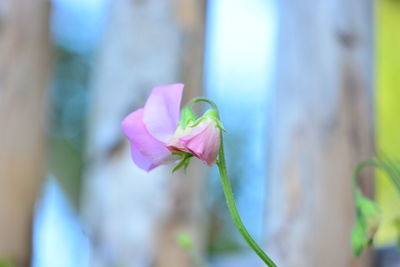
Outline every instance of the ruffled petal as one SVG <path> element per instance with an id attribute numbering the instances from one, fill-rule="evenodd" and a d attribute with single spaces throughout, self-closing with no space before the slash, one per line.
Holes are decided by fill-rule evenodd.
<path id="1" fill-rule="evenodd" d="M 131 143 L 132 157 L 135 163 L 141 168 L 148 171 L 161 164 L 165 162 L 171 154 L 165 146 L 164 142 L 161 142 L 152 136 L 146 128 L 143 121 L 144 108 L 135 111 L 128 115 L 122 122 L 122 129 L 124 133 L 128 138 Z"/>
<path id="2" fill-rule="evenodd" d="M 180 119 L 180 106 L 184 85 L 179 83 L 180 84 L 174 84 L 154 87 L 144 107 L 143 122 L 150 133 L 153 136 L 160 141 L 165 142 L 174 134 Z"/>

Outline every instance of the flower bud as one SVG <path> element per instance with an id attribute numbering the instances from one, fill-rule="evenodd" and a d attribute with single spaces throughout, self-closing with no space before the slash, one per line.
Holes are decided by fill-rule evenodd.
<path id="1" fill-rule="evenodd" d="M 204 115 L 195 121 L 193 112 L 189 108 L 182 111 L 182 119 L 175 133 L 167 143 L 166 146 L 171 152 L 182 152 L 192 154 L 201 160 L 209 166 L 215 163 L 220 147 L 220 134 L 222 127 L 216 111 L 212 109 L 208 110 Z"/>
<path id="2" fill-rule="evenodd" d="M 195 125 L 191 133 L 178 139 L 181 144 L 182 144 L 186 151 L 188 151 L 195 156 L 201 160 L 209 166 L 215 163 L 220 148 L 220 144 L 221 124 L 219 121 L 217 114 L 215 110 L 211 109 L 204 114 Z"/>

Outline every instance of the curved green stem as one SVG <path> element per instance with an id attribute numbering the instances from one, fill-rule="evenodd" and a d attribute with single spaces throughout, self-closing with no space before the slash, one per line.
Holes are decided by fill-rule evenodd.
<path id="1" fill-rule="evenodd" d="M 221 132 L 220 139 L 220 147 L 218 157 L 217 165 L 219 169 L 220 176 L 223 189 L 227 204 L 229 210 L 234 223 L 236 227 L 240 233 L 247 243 L 262 260 L 270 267 L 277 267 L 277 265 L 272 261 L 251 236 L 248 232 L 242 221 L 236 205 L 230 182 L 228 175 L 227 170 L 224 152 L 223 137 Z M 219 114 L 217 106 L 213 101 L 206 98 L 195 98 L 188 104 L 191 105 L 200 102 L 205 102 L 211 105 L 216 111 L 219 119 Z"/>
<path id="2" fill-rule="evenodd" d="M 381 169 L 386 172 L 400 194 L 400 177 L 400 172 L 395 168 L 391 167 L 388 165 L 382 162 L 375 160 L 369 160 L 360 163 L 355 170 L 353 176 L 353 190 L 355 194 L 359 194 L 360 192 L 359 188 L 358 187 L 358 179 L 363 168 L 369 166 L 370 166 Z"/>
<path id="3" fill-rule="evenodd" d="M 226 165 L 223 146 L 223 138 L 221 133 L 221 141 L 219 153 L 218 160 L 217 164 L 219 169 L 221 181 L 225 196 L 228 207 L 233 220 L 236 227 L 242 236 L 248 244 L 255 252 L 268 266 L 273 267 L 277 266 L 258 245 L 248 232 L 242 221 L 237 208 L 235 202 L 228 175 Z"/>
<path id="4" fill-rule="evenodd" d="M 198 97 L 193 99 L 189 102 L 189 105 L 191 105 L 195 103 L 202 102 L 208 103 L 208 104 L 212 106 L 212 108 L 216 110 L 219 115 L 219 111 L 217 105 L 211 100 L 207 98 L 202 97 Z"/>

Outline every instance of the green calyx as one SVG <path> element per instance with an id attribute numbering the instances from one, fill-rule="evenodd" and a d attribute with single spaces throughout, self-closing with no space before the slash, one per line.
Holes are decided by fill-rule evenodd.
<path id="1" fill-rule="evenodd" d="M 182 109 L 180 122 L 179 122 L 177 131 L 179 131 L 179 133 L 187 132 L 189 127 L 190 128 L 194 128 L 195 127 L 203 121 L 208 121 L 215 124 L 221 131 L 225 131 L 225 130 L 219 118 L 218 111 L 214 109 L 210 109 L 205 112 L 201 117 L 197 118 L 192 109 L 190 106 L 187 106 Z"/>
<path id="2" fill-rule="evenodd" d="M 204 119 L 208 119 L 212 120 L 221 131 L 225 131 L 224 127 L 223 126 L 221 121 L 220 121 L 218 112 L 214 109 L 210 109 L 206 111 L 202 117 L 206 118 Z"/>
<path id="3" fill-rule="evenodd" d="M 173 168 L 172 173 L 174 173 L 183 167 L 185 173 L 189 165 L 190 161 L 190 160 L 193 156 L 194 155 L 184 152 L 172 152 L 172 154 L 180 157 L 179 161 L 175 167 Z"/>
<path id="4" fill-rule="evenodd" d="M 356 256 L 360 256 L 363 250 L 367 249 L 373 242 L 373 238 L 378 229 L 382 219 L 382 214 L 380 209 L 376 203 L 362 196 L 361 192 L 357 192 L 356 197 L 356 220 L 355 225 L 353 229 L 351 239 L 351 243 L 353 248 L 353 252 Z"/>
<path id="5" fill-rule="evenodd" d="M 192 126 L 193 127 L 197 126 L 199 124 L 204 121 L 207 121 L 214 124 L 220 131 L 225 131 L 224 127 L 223 127 L 222 123 L 219 118 L 218 112 L 214 109 L 209 109 L 199 118 L 196 120 Z"/>
<path id="6" fill-rule="evenodd" d="M 213 124 L 222 131 L 225 131 L 219 119 L 218 112 L 214 109 L 210 109 L 205 112 L 200 118 L 196 118 L 195 114 L 190 106 L 185 106 L 181 111 L 181 118 L 179 122 L 178 126 L 174 134 L 173 138 L 178 139 L 182 137 L 190 134 L 196 126 L 198 126 L 201 122 L 206 121 Z M 190 153 L 182 152 L 172 152 L 173 155 L 177 156 L 179 160 L 177 164 L 172 171 L 173 173 L 182 168 L 183 168 L 185 172 L 189 165 L 190 159 L 194 156 Z"/>
<path id="7" fill-rule="evenodd" d="M 183 108 L 181 112 L 181 117 L 180 121 L 178 125 L 179 128 L 184 129 L 195 122 L 196 121 L 196 117 L 191 107 L 187 106 Z"/>

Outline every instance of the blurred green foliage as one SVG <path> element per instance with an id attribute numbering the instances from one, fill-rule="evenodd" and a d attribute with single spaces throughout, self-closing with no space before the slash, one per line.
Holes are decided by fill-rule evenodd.
<path id="1" fill-rule="evenodd" d="M 377 151 L 384 151 L 390 156 L 396 158 L 400 158 L 400 125 L 399 121 L 400 107 L 399 103 L 400 97 L 400 25 L 400 1 L 388 0 L 380 0 L 376 2 L 376 36 L 377 88 L 376 101 L 377 123 Z M 399 196 L 390 181 L 384 178 L 382 179 L 377 179 L 377 186 L 376 197 L 384 215 L 382 226 L 376 237 L 376 243 L 380 245 L 385 245 L 396 242 L 397 233 L 393 221 L 400 216 L 400 209 L 398 209 L 398 204 L 400 200 Z M 382 171 L 378 171 L 376 176 L 381 177 L 385 175 Z"/>
<path id="2" fill-rule="evenodd" d="M 356 168 L 353 175 L 353 190 L 356 212 L 356 219 L 351 238 L 351 242 L 354 254 L 355 256 L 360 256 L 363 250 L 367 249 L 373 243 L 376 231 L 377 232 L 382 220 L 382 212 L 379 206 L 373 201 L 363 196 L 363 194 L 358 183 L 358 179 L 363 168 L 368 166 L 372 166 L 383 171 L 386 175 L 391 184 L 391 187 L 395 189 L 399 195 L 400 193 L 400 163 L 386 156 L 382 156 L 378 158 L 360 163 Z M 398 218 L 393 223 L 393 225 L 397 230 L 397 238 L 400 237 L 400 229 Z M 396 234 L 392 237 L 396 238 Z"/>
<path id="3" fill-rule="evenodd" d="M 89 73 L 91 65 L 91 54 L 80 54 L 59 46 L 56 48 L 56 61 L 55 70 L 52 81 L 51 92 L 51 100 L 50 125 L 48 133 L 49 137 L 48 166 L 49 172 L 57 178 L 64 190 L 75 207 L 79 207 L 79 201 L 81 182 L 81 178 L 84 165 L 84 150 L 88 99 Z"/>
<path id="4" fill-rule="evenodd" d="M 0 260 L 0 267 L 15 267 L 15 266 L 11 260 L 7 258 L 3 258 L 1 259 Z"/>

